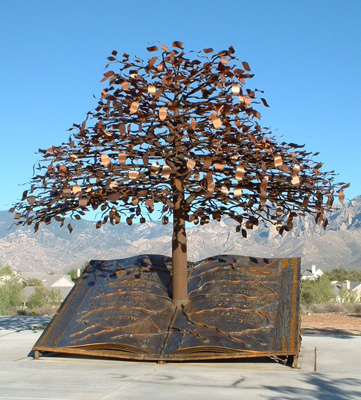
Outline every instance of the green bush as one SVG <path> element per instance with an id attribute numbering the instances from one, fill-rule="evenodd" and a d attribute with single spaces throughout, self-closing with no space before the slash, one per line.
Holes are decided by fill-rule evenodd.
<path id="1" fill-rule="evenodd" d="M 344 282 L 345 280 L 356 281 L 361 281 L 361 270 L 355 269 L 346 270 L 343 266 L 337 268 L 332 270 L 332 271 L 324 274 L 332 281 Z"/>
<path id="2" fill-rule="evenodd" d="M 73 269 L 68 272 L 67 271 L 67 275 L 70 275 L 72 281 L 76 283 L 77 279 L 78 281 L 77 272 L 78 274 L 77 269 Z M 87 266 L 88 266 L 89 262 L 85 262 L 81 268 L 80 269 L 80 273 L 81 275 Z"/>
<path id="3" fill-rule="evenodd" d="M 59 290 L 49 290 L 44 286 L 40 285 L 35 287 L 34 293 L 29 296 L 27 303 L 27 309 L 32 310 L 42 308 L 48 305 L 53 306 L 60 306 L 62 298 Z"/>
<path id="4" fill-rule="evenodd" d="M 304 306 L 308 307 L 312 306 L 316 304 L 322 304 L 330 302 L 336 298 L 333 284 L 332 286 L 330 279 L 324 275 L 316 281 L 308 280 L 301 280 L 301 302 Z"/>
<path id="5" fill-rule="evenodd" d="M 0 315 L 6 315 L 15 314 L 18 308 L 22 306 L 23 302 L 23 287 L 17 278 L 12 275 L 11 269 L 7 267 L 0 270 L 0 277 L 5 278 L 0 281 Z"/>

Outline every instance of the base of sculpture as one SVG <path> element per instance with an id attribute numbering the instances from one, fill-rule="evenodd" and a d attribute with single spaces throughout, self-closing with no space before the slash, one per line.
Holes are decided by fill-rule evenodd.
<path id="1" fill-rule="evenodd" d="M 188 287 L 189 299 L 186 305 L 176 307 L 171 300 L 171 258 L 158 255 L 143 255 L 120 260 L 104 261 L 91 261 L 55 316 L 33 348 L 36 354 L 50 352 L 140 360 L 173 361 L 223 359 L 274 356 L 297 357 L 300 349 L 299 295 L 300 259 L 267 259 L 227 255 L 213 257 L 188 265 Z"/>

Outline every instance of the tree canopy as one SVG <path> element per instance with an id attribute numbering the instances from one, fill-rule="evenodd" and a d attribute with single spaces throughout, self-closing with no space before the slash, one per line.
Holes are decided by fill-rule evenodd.
<path id="1" fill-rule="evenodd" d="M 260 127 L 261 114 L 254 107 L 260 104 L 269 107 L 260 90 L 246 89 L 246 81 L 253 77 L 248 63 L 237 60 L 233 47 L 216 53 L 210 48 L 197 52 L 184 52 L 183 43 L 178 41 L 169 46 L 153 46 L 146 48 L 153 56 L 146 61 L 113 51 L 102 80 L 109 83 L 102 91 L 97 107 L 89 113 L 83 123 L 74 125 L 68 142 L 45 150 L 39 150 L 43 157 L 32 179 L 30 190 L 24 192 L 22 200 L 12 209 L 19 224 L 35 224 L 36 231 L 41 223 L 48 224 L 54 219 L 72 231 L 71 223 L 66 222 L 65 217 L 81 218 L 89 210 L 101 210 L 101 217 L 96 224 L 97 229 L 106 223 L 117 224 L 123 217 L 129 225 L 135 220 L 143 224 L 158 204 L 162 222 L 166 225 L 172 216 L 174 226 L 173 255 L 176 248 L 186 255 L 185 221 L 200 225 L 227 216 L 237 221 L 237 230 L 246 238 L 247 231 L 262 221 L 275 225 L 281 234 L 292 229 L 294 217 L 307 213 L 314 215 L 317 222 L 327 225 L 326 211 L 331 208 L 336 196 L 342 202 L 344 198 L 343 190 L 347 185 L 334 183 L 334 172 L 322 172 L 322 163 L 314 159 L 318 154 L 306 151 L 302 145 L 277 141 L 269 129 Z"/>

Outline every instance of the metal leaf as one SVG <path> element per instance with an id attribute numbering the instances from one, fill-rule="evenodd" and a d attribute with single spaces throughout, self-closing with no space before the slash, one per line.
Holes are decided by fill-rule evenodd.
<path id="1" fill-rule="evenodd" d="M 243 178 L 245 173 L 245 169 L 241 166 L 239 166 L 236 171 L 235 177 L 237 181 L 241 181 Z"/>
<path id="2" fill-rule="evenodd" d="M 195 167 L 196 163 L 194 160 L 191 159 L 187 161 L 187 169 L 190 170 L 191 170 Z"/>
<path id="3" fill-rule="evenodd" d="M 183 42 L 179 41 L 174 41 L 171 46 L 173 47 L 182 48 L 183 44 Z"/>
<path id="4" fill-rule="evenodd" d="M 166 106 L 165 108 L 164 106 L 160 108 L 159 111 L 159 117 L 161 121 L 164 121 L 166 119 L 167 115 L 167 111 Z"/>
<path id="5" fill-rule="evenodd" d="M 260 98 L 260 99 L 264 105 L 265 107 L 269 107 L 268 103 L 267 102 L 264 98 Z"/>
<path id="6" fill-rule="evenodd" d="M 129 91 L 130 89 L 130 87 L 129 82 L 125 81 L 123 82 L 121 83 L 123 84 L 121 84 L 124 91 Z"/>
<path id="7" fill-rule="evenodd" d="M 126 154 L 122 152 L 121 151 L 118 155 L 119 162 L 122 164 L 124 164 L 126 162 L 126 158 L 127 158 Z"/>
<path id="8" fill-rule="evenodd" d="M 107 154 L 101 154 L 101 161 L 102 163 L 105 167 L 109 167 L 111 164 L 109 157 Z"/>
<path id="9" fill-rule="evenodd" d="M 238 95 L 240 93 L 240 89 L 239 85 L 235 84 L 233 84 L 232 87 L 232 92 L 234 95 Z"/>
<path id="10" fill-rule="evenodd" d="M 34 196 L 31 196 L 27 197 L 27 200 L 30 205 L 34 205 L 35 203 L 36 197 Z"/>
<path id="11" fill-rule="evenodd" d="M 156 92 L 156 87 L 153 85 L 148 85 L 147 89 L 149 94 L 155 94 Z"/>
<path id="12" fill-rule="evenodd" d="M 283 160 L 281 156 L 275 156 L 274 159 L 274 163 L 275 167 L 277 167 L 278 168 L 283 166 Z"/>
<path id="13" fill-rule="evenodd" d="M 135 101 L 131 103 L 130 112 L 132 114 L 136 113 L 137 112 L 139 107 L 139 102 L 137 101 Z"/>
<path id="14" fill-rule="evenodd" d="M 340 189 L 338 193 L 339 195 L 338 197 L 340 204 L 343 204 L 345 197 L 345 195 L 343 189 Z"/>
<path id="15" fill-rule="evenodd" d="M 222 124 L 221 121 L 221 119 L 220 118 L 216 118 L 212 120 L 213 125 L 215 129 L 220 129 Z"/>
<path id="16" fill-rule="evenodd" d="M 249 72 L 251 71 L 249 64 L 245 61 L 243 61 L 242 64 L 245 70 Z"/>
<path id="17" fill-rule="evenodd" d="M 168 179 L 170 176 L 171 169 L 170 168 L 168 165 L 164 165 L 162 168 L 162 173 L 165 179 Z"/>
<path id="18" fill-rule="evenodd" d="M 131 180 L 135 180 L 137 179 L 139 175 L 139 171 L 133 170 L 129 170 L 128 173 L 129 173 L 129 177 Z"/>
<path id="19" fill-rule="evenodd" d="M 182 182 L 178 179 L 175 179 L 174 182 L 177 190 L 182 191 L 183 187 L 183 186 Z"/>
<path id="20" fill-rule="evenodd" d="M 84 196 L 85 197 L 81 197 L 78 201 L 79 207 L 86 207 L 88 203 L 88 198 Z"/>
<path id="21" fill-rule="evenodd" d="M 76 185 L 72 187 L 73 193 L 75 195 L 76 195 L 81 192 L 81 187 L 78 185 Z"/>

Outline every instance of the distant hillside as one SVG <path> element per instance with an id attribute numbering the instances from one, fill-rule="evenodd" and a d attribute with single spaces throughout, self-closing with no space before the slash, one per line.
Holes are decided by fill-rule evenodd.
<path id="1" fill-rule="evenodd" d="M 9 265 L 12 269 L 25 271 L 66 272 L 74 268 L 78 268 L 91 259 L 111 259 L 122 258 L 138 254 L 151 253 L 170 255 L 171 245 L 171 225 L 164 226 L 157 222 L 150 222 L 146 224 L 129 226 L 122 223 L 116 226 L 106 225 L 99 229 L 95 229 L 95 224 L 86 220 L 72 222 L 74 230 L 71 235 L 66 228 L 60 228 L 55 224 L 41 227 L 35 235 L 32 227 L 15 227 L 9 229 L 13 222 L 13 215 L 0 210 L 0 265 Z M 308 217 L 298 221 L 291 232 L 279 236 L 273 227 L 267 229 L 261 225 L 253 231 L 247 239 L 235 232 L 235 222 L 225 219 L 220 223 L 213 221 L 207 225 L 189 228 L 188 232 L 189 260 L 196 261 L 217 254 L 236 254 L 263 257 L 297 256 L 302 258 L 302 269 L 309 268 L 313 263 L 325 271 L 341 266 L 348 268 L 361 268 L 361 195 L 344 205 L 330 218 L 330 224 L 326 231 L 315 224 L 312 218 Z"/>

